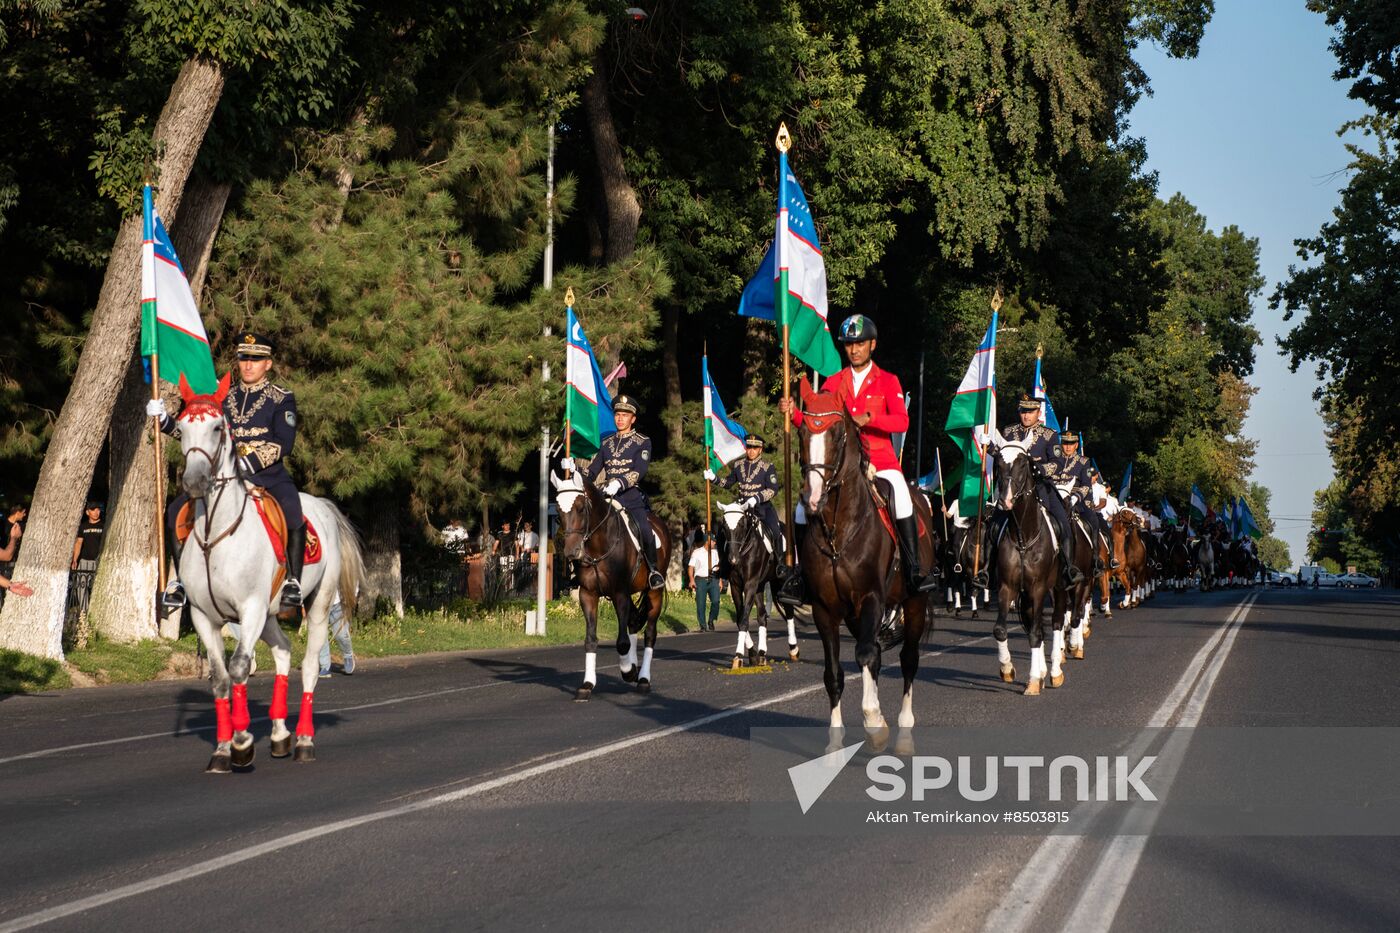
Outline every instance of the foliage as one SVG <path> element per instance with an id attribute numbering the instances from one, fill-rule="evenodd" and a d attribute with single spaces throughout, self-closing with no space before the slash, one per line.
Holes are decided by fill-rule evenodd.
<path id="1" fill-rule="evenodd" d="M 71 681 L 61 662 L 54 659 L 44 658 L 7 649 L 0 649 L 0 695 L 19 693 L 32 693 L 68 687 Z"/>
<path id="2" fill-rule="evenodd" d="M 1339 81 L 1352 80 L 1350 96 L 1364 102 L 1381 114 L 1400 115 L 1400 58 L 1395 53 L 1400 44 L 1400 22 L 1388 4 L 1374 0 L 1308 0 L 1308 9 L 1325 14 L 1328 25 L 1338 29 L 1330 45 L 1339 65 L 1333 76 Z"/>

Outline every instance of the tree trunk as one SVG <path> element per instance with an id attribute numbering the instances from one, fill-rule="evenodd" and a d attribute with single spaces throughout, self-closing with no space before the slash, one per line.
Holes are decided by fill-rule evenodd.
<path id="1" fill-rule="evenodd" d="M 142 361 L 136 348 L 112 418 L 110 434 L 109 526 L 91 597 L 89 616 L 95 629 L 114 641 L 128 642 L 159 635 L 178 637 L 179 618 L 174 614 L 157 623 L 155 595 L 158 586 L 158 566 L 152 558 L 165 559 L 157 550 L 155 517 L 164 514 L 165 496 L 157 493 L 151 422 L 144 414 L 144 401 L 151 391 L 143 376 Z M 195 177 L 188 184 L 177 223 L 173 223 L 171 235 L 198 302 L 212 248 L 230 192 L 229 184 L 214 183 Z M 164 394 L 174 397 L 173 388 L 163 385 Z"/>
<path id="2" fill-rule="evenodd" d="M 662 361 L 665 402 L 664 408 L 668 441 L 668 453 L 678 450 L 683 442 L 682 417 L 682 398 L 678 351 L 680 310 L 676 303 L 668 300 L 662 305 L 663 357 Z"/>
<path id="3" fill-rule="evenodd" d="M 742 357 L 746 395 L 767 398 L 770 390 L 769 379 L 773 357 L 779 340 L 775 336 L 777 330 L 772 323 L 751 318 L 745 318 L 746 336 Z"/>
<path id="4" fill-rule="evenodd" d="M 53 658 L 62 658 L 62 631 L 70 562 L 84 501 L 117 396 L 129 369 L 139 329 L 141 217 L 128 217 L 119 229 L 78 368 L 49 443 L 33 499 L 26 539 L 13 578 L 27 581 L 34 589 L 33 597 L 7 599 L 0 615 L 0 646 Z M 205 60 L 192 60 L 183 65 L 155 127 L 160 186 L 156 204 L 162 216 L 175 221 L 185 185 L 223 89 L 224 77 L 220 64 Z"/>
<path id="5" fill-rule="evenodd" d="M 607 215 L 604 261 L 609 264 L 630 256 L 634 253 L 641 212 L 640 203 L 628 178 L 610 107 L 607 83 L 603 75 L 605 64 L 601 56 L 596 56 L 594 62 L 593 72 L 584 85 L 582 97 L 590 126 Z"/>
<path id="6" fill-rule="evenodd" d="M 382 596 L 395 615 L 401 618 L 404 612 L 400 544 L 399 513 L 396 507 L 381 507 L 370 511 L 365 533 L 365 575 L 360 596 L 361 605 L 375 607 Z"/>

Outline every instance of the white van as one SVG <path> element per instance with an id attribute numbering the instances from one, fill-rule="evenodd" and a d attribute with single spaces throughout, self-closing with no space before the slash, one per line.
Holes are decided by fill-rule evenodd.
<path id="1" fill-rule="evenodd" d="M 1304 565 L 1299 567 L 1298 578 L 1298 585 L 1306 587 L 1314 586 L 1321 587 L 1335 587 L 1339 585 L 1339 577 L 1327 571 L 1319 565 Z"/>

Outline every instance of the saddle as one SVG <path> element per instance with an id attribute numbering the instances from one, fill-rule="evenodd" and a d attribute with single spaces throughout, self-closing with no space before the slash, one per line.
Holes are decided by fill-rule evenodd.
<path id="1" fill-rule="evenodd" d="M 890 482 L 881 477 L 872 477 L 868 484 L 870 492 L 882 524 L 892 540 L 898 544 L 896 531 L 893 522 L 892 501 L 894 492 Z M 927 526 L 916 508 L 914 512 L 917 523 L 917 528 L 919 537 L 927 536 Z"/>
<path id="2" fill-rule="evenodd" d="M 285 577 L 287 529 L 285 516 L 281 506 L 274 497 L 267 495 L 261 487 L 252 487 L 252 495 L 258 513 L 280 566 L 273 577 L 272 593 L 276 594 Z M 175 528 L 177 541 L 183 545 L 193 531 L 195 522 L 194 501 L 186 501 L 176 516 Z M 306 520 L 307 531 L 304 564 L 309 565 L 321 562 L 323 554 L 321 540 L 309 517 Z"/>
<path id="3" fill-rule="evenodd" d="M 615 500 L 611 500 L 611 505 L 621 518 L 628 535 L 634 547 L 640 551 L 640 541 L 639 537 L 640 531 L 636 526 L 631 515 L 622 504 Z M 651 529 L 655 545 L 659 549 L 661 545 L 661 539 L 654 529 Z"/>

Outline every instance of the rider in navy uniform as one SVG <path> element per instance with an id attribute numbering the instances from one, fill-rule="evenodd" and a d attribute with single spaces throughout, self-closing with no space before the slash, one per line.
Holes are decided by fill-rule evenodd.
<path id="1" fill-rule="evenodd" d="M 648 520 L 649 502 L 638 485 L 651 464 L 651 439 L 633 429 L 639 409 L 637 402 L 628 395 L 619 395 L 614 402 L 614 415 L 618 430 L 601 441 L 598 453 L 590 462 L 586 475 L 591 483 L 602 486 L 603 492 L 617 501 L 624 507 L 635 523 L 644 558 L 648 569 L 648 586 L 652 589 L 662 589 L 666 582 L 657 567 L 657 553 L 654 533 Z"/>
<path id="2" fill-rule="evenodd" d="M 783 539 L 779 517 L 772 501 L 778 492 L 779 484 L 776 468 L 762 457 L 765 447 L 764 439 L 755 434 L 748 434 L 745 441 L 745 458 L 735 462 L 729 474 L 722 479 L 717 479 L 713 471 L 707 468 L 703 475 L 721 489 L 735 488 L 741 505 L 758 517 L 771 536 L 774 547 L 781 549 Z"/>
<path id="3" fill-rule="evenodd" d="M 1059 453 L 1055 443 L 1056 433 L 1039 422 L 1041 403 L 1024 391 L 1018 401 L 1019 423 L 1001 429 L 1001 435 L 1006 441 L 1026 442 L 1028 453 L 1035 465 L 1037 495 L 1055 523 L 1064 573 L 1069 583 L 1074 586 L 1083 581 L 1083 573 L 1074 564 L 1074 541 L 1064 503 L 1054 485 L 1057 480 Z"/>
<path id="4" fill-rule="evenodd" d="M 239 384 L 230 390 L 224 401 L 224 410 L 231 423 L 238 471 L 245 480 L 264 489 L 282 506 L 288 531 L 286 577 L 280 601 L 284 608 L 301 608 L 303 600 L 300 582 L 304 562 L 307 531 L 299 494 L 284 464 L 294 445 L 298 423 L 295 399 L 290 391 L 267 380 L 272 363 L 272 344 L 268 338 L 246 331 L 237 337 Z M 174 535 L 176 517 L 189 497 L 183 491 L 171 502 L 167 512 L 167 545 L 178 566 L 178 549 Z M 147 414 L 159 418 L 162 432 L 178 436 L 178 426 L 158 399 L 147 402 Z M 169 610 L 184 608 L 185 592 L 177 577 L 162 596 L 162 605 Z"/>
<path id="5" fill-rule="evenodd" d="M 1064 430 L 1059 435 L 1060 444 L 1055 450 L 1054 466 L 1057 486 L 1071 485 L 1066 495 L 1070 510 L 1081 518 L 1088 528 L 1098 527 L 1100 515 L 1092 509 L 1091 494 L 1093 482 L 1090 461 L 1079 454 L 1079 439 L 1077 434 Z M 1094 561 L 1095 569 L 1100 570 L 1098 555 L 1095 548 Z"/>

